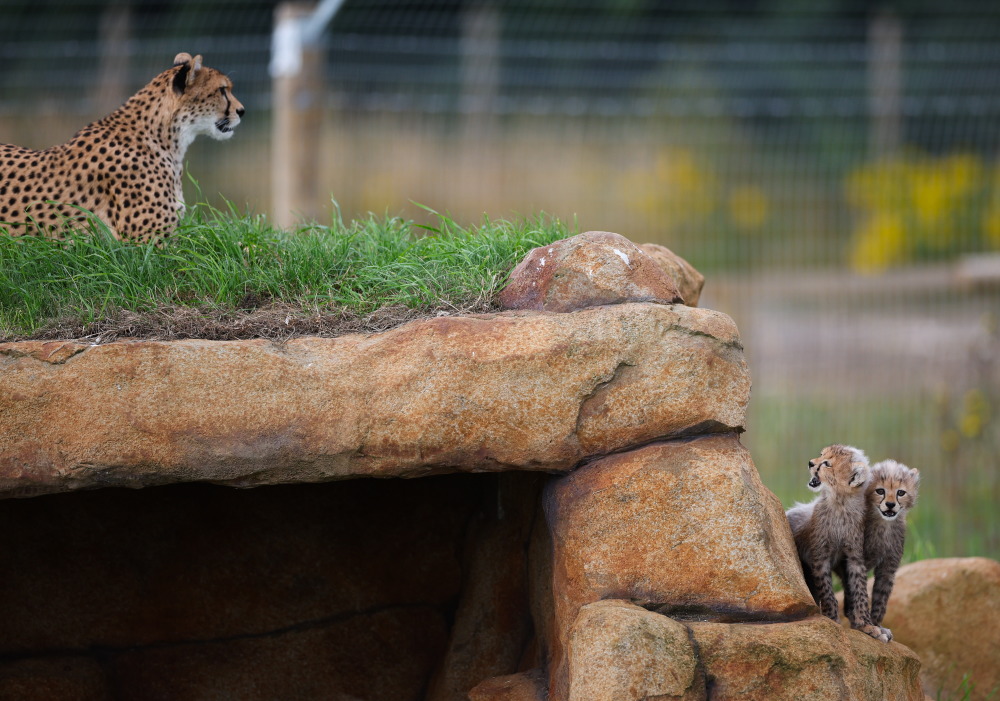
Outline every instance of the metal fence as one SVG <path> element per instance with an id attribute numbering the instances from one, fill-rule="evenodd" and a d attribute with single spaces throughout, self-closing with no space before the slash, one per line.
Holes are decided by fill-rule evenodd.
<path id="1" fill-rule="evenodd" d="M 1000 554 L 1000 525 L 991 510 L 1000 497 L 1000 339 L 997 334 L 1000 299 L 995 258 L 1000 239 L 1000 9 L 969 2 L 882 15 L 844 10 L 783 12 L 775 2 L 734 14 L 722 3 L 536 2 L 400 2 L 346 2 L 323 36 L 322 126 L 313 151 L 318 154 L 316 217 L 358 216 L 370 211 L 424 218 L 420 203 L 465 222 L 546 212 L 578 225 L 669 245 L 709 275 L 704 304 L 731 313 L 741 328 L 755 380 L 748 442 L 766 482 L 785 500 L 806 498 L 804 461 L 829 441 L 856 443 L 877 458 L 893 456 L 923 470 L 926 497 L 914 515 L 917 554 Z M 188 166 L 206 198 L 269 213 L 272 206 L 272 81 L 269 70 L 275 3 L 260 1 L 53 4 L 7 0 L 0 11 L 0 140 L 39 148 L 66 140 L 78 127 L 110 110 L 183 51 L 204 54 L 206 63 L 229 73 L 248 112 L 236 138 L 224 144 L 196 142 Z"/>

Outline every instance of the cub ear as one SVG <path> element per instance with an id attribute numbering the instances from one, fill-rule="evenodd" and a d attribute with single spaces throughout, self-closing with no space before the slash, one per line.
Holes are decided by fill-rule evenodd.
<path id="1" fill-rule="evenodd" d="M 919 483 L 920 479 L 920 475 L 918 470 L 915 468 L 909 468 L 910 473 L 913 478 L 915 483 Z"/>
<path id="2" fill-rule="evenodd" d="M 866 465 L 856 463 L 853 468 L 851 476 L 848 484 L 852 487 L 858 487 L 863 485 L 869 480 L 870 474 Z"/>
<path id="3" fill-rule="evenodd" d="M 174 60 L 174 67 L 179 67 L 174 76 L 172 83 L 174 91 L 177 95 L 182 95 L 186 88 L 192 85 L 196 78 L 198 72 L 202 67 L 202 56 L 198 55 L 193 58 L 187 52 L 182 52 L 177 55 Z"/>

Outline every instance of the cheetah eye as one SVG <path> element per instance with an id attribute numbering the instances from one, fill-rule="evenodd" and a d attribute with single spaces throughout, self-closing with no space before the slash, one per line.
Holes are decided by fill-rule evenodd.
<path id="1" fill-rule="evenodd" d="M 884 495 L 885 494 L 885 490 L 882 488 L 879 488 L 875 489 L 875 492 L 880 495 Z"/>
<path id="2" fill-rule="evenodd" d="M 831 467 L 831 465 L 830 461 L 826 460 L 821 463 L 821 466 L 826 467 Z"/>
<path id="3" fill-rule="evenodd" d="M 224 96 L 225 94 L 226 88 L 227 87 L 223 86 L 219 88 L 219 93 Z"/>
<path id="4" fill-rule="evenodd" d="M 898 490 L 897 492 L 897 496 L 900 497 L 904 496 L 906 493 L 906 491 L 904 490 Z"/>

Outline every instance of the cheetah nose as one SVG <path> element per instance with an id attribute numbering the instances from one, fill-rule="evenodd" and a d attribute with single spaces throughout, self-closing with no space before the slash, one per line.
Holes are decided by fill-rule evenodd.
<path id="1" fill-rule="evenodd" d="M 245 108 L 241 107 L 236 110 L 237 115 L 242 118 L 245 112 Z"/>
<path id="2" fill-rule="evenodd" d="M 886 506 L 888 510 L 892 510 L 895 508 L 896 504 L 893 502 L 886 502 Z"/>
<path id="3" fill-rule="evenodd" d="M 815 466 L 814 461 L 810 460 L 808 463 L 808 465 L 810 468 L 814 468 Z"/>

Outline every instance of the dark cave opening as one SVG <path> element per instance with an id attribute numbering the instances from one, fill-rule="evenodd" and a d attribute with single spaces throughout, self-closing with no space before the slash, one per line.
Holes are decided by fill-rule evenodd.
<path id="1" fill-rule="evenodd" d="M 270 486 L 244 490 L 206 484 L 181 484 L 142 490 L 108 489 L 4 501 L 0 506 L 0 577 L 6 595 L 0 599 L 0 697 L 24 699 L 353 699 L 397 701 L 458 699 L 481 679 L 539 666 L 531 616 L 532 581 L 529 548 L 533 529 L 544 528 L 538 506 L 544 474 L 502 473 Z"/>

